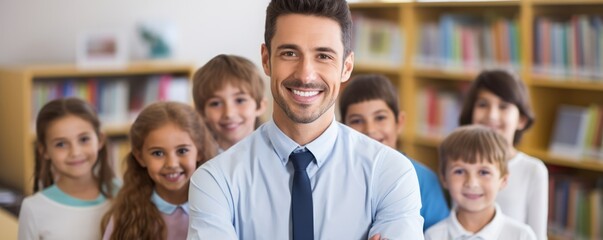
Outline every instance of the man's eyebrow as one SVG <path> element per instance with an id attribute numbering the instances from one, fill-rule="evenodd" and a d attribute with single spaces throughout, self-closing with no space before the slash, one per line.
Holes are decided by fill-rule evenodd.
<path id="1" fill-rule="evenodd" d="M 314 49 L 319 52 L 327 52 L 335 54 L 337 54 L 337 53 L 333 48 L 327 47 L 319 47 Z"/>
<path id="2" fill-rule="evenodd" d="M 294 44 L 283 44 L 276 47 L 280 50 L 285 49 L 291 49 L 298 50 L 300 49 L 299 46 L 298 46 Z M 318 52 L 327 52 L 337 54 L 337 53 L 333 48 L 327 47 L 318 47 L 314 49 L 314 50 Z"/>
<path id="3" fill-rule="evenodd" d="M 278 46 L 277 45 L 277 50 L 287 49 L 291 49 L 298 50 L 299 48 L 300 47 L 294 44 L 283 44 Z"/>

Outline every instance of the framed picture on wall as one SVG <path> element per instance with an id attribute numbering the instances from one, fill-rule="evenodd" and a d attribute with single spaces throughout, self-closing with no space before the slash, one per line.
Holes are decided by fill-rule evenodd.
<path id="1" fill-rule="evenodd" d="M 76 57 L 77 66 L 81 68 L 88 68 L 109 67 L 116 68 L 123 67 L 127 64 L 128 56 L 127 40 L 124 32 L 118 31 L 105 30 L 103 31 L 89 31 L 80 33 L 77 38 Z"/>

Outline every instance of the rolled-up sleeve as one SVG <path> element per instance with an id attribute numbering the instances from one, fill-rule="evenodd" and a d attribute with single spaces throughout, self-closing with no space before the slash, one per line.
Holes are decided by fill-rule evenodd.
<path id="1" fill-rule="evenodd" d="M 420 191 L 416 172 L 410 161 L 397 152 L 389 151 L 384 151 L 376 164 L 373 176 L 372 187 L 373 203 L 375 207 L 374 221 L 369 233 L 369 237 L 377 234 L 381 234 L 381 238 L 392 239 L 424 239 L 423 232 L 423 219 L 420 214 L 421 204 Z"/>
<path id="2" fill-rule="evenodd" d="M 232 221 L 233 217 L 232 202 L 229 197 L 228 187 L 222 176 L 216 174 L 220 172 L 213 170 L 209 162 L 198 169 L 191 178 L 189 189 L 189 203 L 190 211 L 189 228 L 187 240 L 212 239 L 237 239 L 237 235 Z"/>

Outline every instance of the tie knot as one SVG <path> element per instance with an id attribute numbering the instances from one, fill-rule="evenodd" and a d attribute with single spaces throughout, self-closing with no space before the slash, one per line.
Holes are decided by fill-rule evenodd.
<path id="1" fill-rule="evenodd" d="M 303 152 L 293 153 L 290 156 L 290 160 L 291 160 L 294 167 L 295 171 L 305 171 L 305 170 L 310 162 L 314 159 L 314 157 L 312 153 L 308 151 Z"/>

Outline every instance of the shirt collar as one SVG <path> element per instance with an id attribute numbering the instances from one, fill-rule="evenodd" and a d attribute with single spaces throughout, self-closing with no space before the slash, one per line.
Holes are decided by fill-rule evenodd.
<path id="1" fill-rule="evenodd" d="M 64 192 L 55 184 L 54 184 L 49 187 L 43 190 L 42 194 L 51 199 L 59 203 L 70 206 L 80 207 L 84 207 L 95 206 L 105 202 L 106 199 L 104 195 L 100 194 L 96 199 L 92 200 L 84 200 L 73 197 L 69 195 Z"/>
<path id="2" fill-rule="evenodd" d="M 453 227 L 450 230 L 450 236 L 454 239 L 484 239 L 498 239 L 501 233 L 504 222 L 504 216 L 501 211 L 499 206 L 495 202 L 495 215 L 493 219 L 477 233 L 472 233 L 464 229 L 464 228 L 459 222 L 456 216 L 457 209 L 456 206 L 450 214 L 451 223 Z"/>
<path id="3" fill-rule="evenodd" d="M 266 135 L 275 152 L 284 165 L 288 162 L 290 153 L 299 148 L 306 148 L 313 154 L 316 160 L 316 164 L 320 167 L 327 159 L 328 155 L 335 145 L 338 133 L 338 124 L 334 119 L 323 133 L 314 140 L 304 146 L 299 145 L 280 130 L 273 120 L 266 123 Z"/>
<path id="4" fill-rule="evenodd" d="M 155 190 L 154 190 L 151 197 L 151 200 L 155 205 L 159 211 L 165 214 L 170 215 L 179 207 L 181 207 L 186 214 L 189 215 L 189 211 L 188 202 L 185 203 L 181 205 L 175 205 L 168 202 L 167 202 L 160 197 Z"/>

